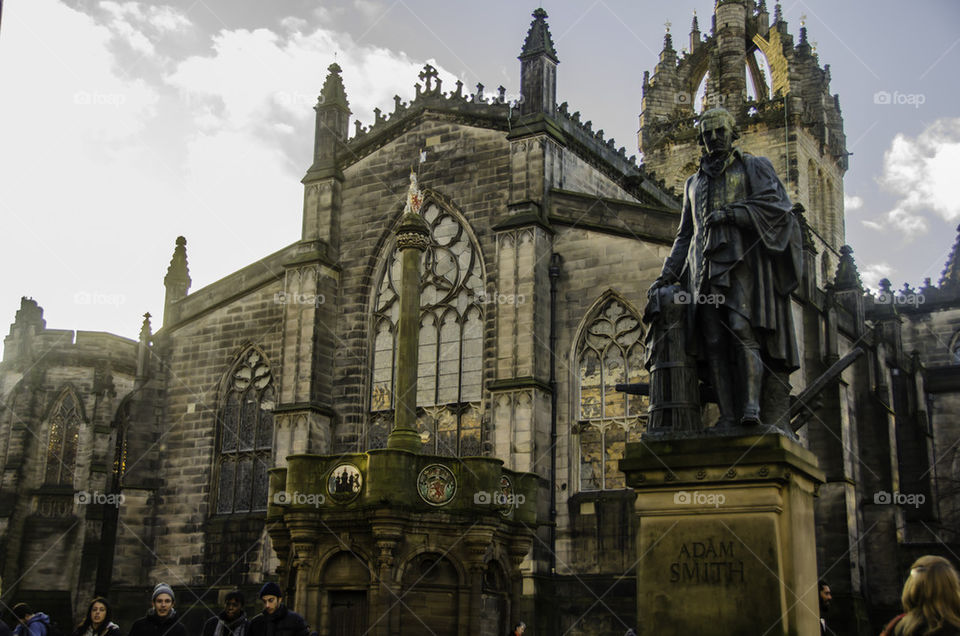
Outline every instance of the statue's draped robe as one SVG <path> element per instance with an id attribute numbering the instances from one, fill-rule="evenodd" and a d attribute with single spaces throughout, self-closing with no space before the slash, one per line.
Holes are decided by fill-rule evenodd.
<path id="1" fill-rule="evenodd" d="M 754 330 L 764 362 L 774 370 L 790 372 L 800 367 L 789 294 L 798 287 L 802 274 L 801 230 L 788 197 L 769 160 L 734 150 L 724 165 L 714 166 L 702 160 L 700 170 L 685 181 L 680 225 L 670 254 L 663 267 L 663 279 L 677 282 L 694 298 L 715 295 L 716 300 L 723 296 L 723 305 L 746 318 Z M 705 220 L 710 213 L 724 205 L 734 213 L 739 221 L 719 223 L 707 228 Z M 688 309 L 689 344 L 697 346 L 697 302 L 692 302 Z"/>

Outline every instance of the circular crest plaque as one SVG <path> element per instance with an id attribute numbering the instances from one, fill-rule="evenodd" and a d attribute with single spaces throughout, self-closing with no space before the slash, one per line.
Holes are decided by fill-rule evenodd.
<path id="1" fill-rule="evenodd" d="M 456 493 L 457 485 L 454 474 L 446 466 L 439 464 L 432 464 L 427 466 L 420 472 L 417 482 L 417 489 L 422 499 L 430 505 L 441 506 L 450 502 Z"/>
<path id="2" fill-rule="evenodd" d="M 328 491 L 331 498 L 338 503 L 345 503 L 354 499 L 360 492 L 362 485 L 362 475 L 358 468 L 351 464 L 347 463 L 343 463 L 336 466 L 330 473 L 327 483 Z"/>

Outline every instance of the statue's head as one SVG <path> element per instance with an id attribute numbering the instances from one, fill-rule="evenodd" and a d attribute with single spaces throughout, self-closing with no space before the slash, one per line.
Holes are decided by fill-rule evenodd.
<path id="1" fill-rule="evenodd" d="M 724 108 L 714 108 L 704 112 L 700 117 L 698 124 L 698 141 L 708 154 L 724 154 L 730 151 L 734 140 L 739 138 L 735 120 L 732 114 Z"/>

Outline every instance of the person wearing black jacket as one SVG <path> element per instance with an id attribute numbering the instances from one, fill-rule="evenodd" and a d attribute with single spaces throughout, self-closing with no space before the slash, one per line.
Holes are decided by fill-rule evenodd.
<path id="1" fill-rule="evenodd" d="M 244 597 L 238 589 L 227 593 L 224 604 L 224 611 L 217 616 L 210 618 L 205 624 L 202 631 L 202 636 L 248 636 L 250 622 L 244 612 Z"/>
<path id="2" fill-rule="evenodd" d="M 100 597 L 95 597 L 90 603 L 84 619 L 77 627 L 73 633 L 73 636 L 120 636 L 120 630 L 119 626 L 111 621 L 112 613 L 110 605 L 106 598 Z"/>
<path id="3" fill-rule="evenodd" d="M 249 636 L 309 636 L 309 630 L 303 618 L 298 614 L 288 609 L 282 602 L 282 591 L 276 583 L 268 582 L 261 589 L 259 595 L 264 604 L 263 612 L 251 619 Z"/>
<path id="4" fill-rule="evenodd" d="M 152 596 L 152 607 L 143 618 L 139 619 L 133 623 L 128 636 L 187 636 L 185 627 L 179 622 L 179 618 L 174 607 L 175 598 L 172 589 L 166 583 L 159 583 L 154 589 Z"/>

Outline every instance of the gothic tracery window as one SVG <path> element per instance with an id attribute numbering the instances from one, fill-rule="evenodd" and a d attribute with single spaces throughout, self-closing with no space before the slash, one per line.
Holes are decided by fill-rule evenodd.
<path id="1" fill-rule="evenodd" d="M 612 296 L 590 318 L 578 344 L 576 357 L 579 389 L 577 406 L 579 413 L 575 431 L 579 434 L 580 456 L 580 491 L 619 489 L 625 487 L 624 476 L 618 469 L 617 461 L 623 458 L 626 443 L 639 440 L 647 418 L 648 397 L 629 394 L 615 391 L 615 384 L 649 381 L 644 365 L 643 329 L 639 318 Z"/>
<path id="2" fill-rule="evenodd" d="M 80 423 L 81 424 L 80 405 L 73 391 L 67 390 L 62 393 L 51 412 L 44 479 L 44 483 L 48 485 L 73 486 L 73 478 L 76 465 Z"/>
<path id="3" fill-rule="evenodd" d="M 481 412 L 484 276 L 479 248 L 458 218 L 432 201 L 420 209 L 431 230 L 431 243 L 421 260 L 420 321 L 417 398 L 418 425 L 426 452 L 443 455 L 462 456 L 481 454 Z M 378 284 L 373 323 L 374 343 L 371 390 L 371 418 L 367 443 L 370 448 L 384 447 L 393 420 L 397 326 L 399 318 L 400 268 L 399 252 L 393 247 L 387 257 L 387 265 Z"/>
<path id="4" fill-rule="evenodd" d="M 265 510 L 267 502 L 268 470 L 271 466 L 274 422 L 272 411 L 275 405 L 275 392 L 271 370 L 264 356 L 252 347 L 241 356 L 229 376 L 225 395 L 221 402 L 217 448 L 217 479 L 216 512 L 224 514 Z"/>

